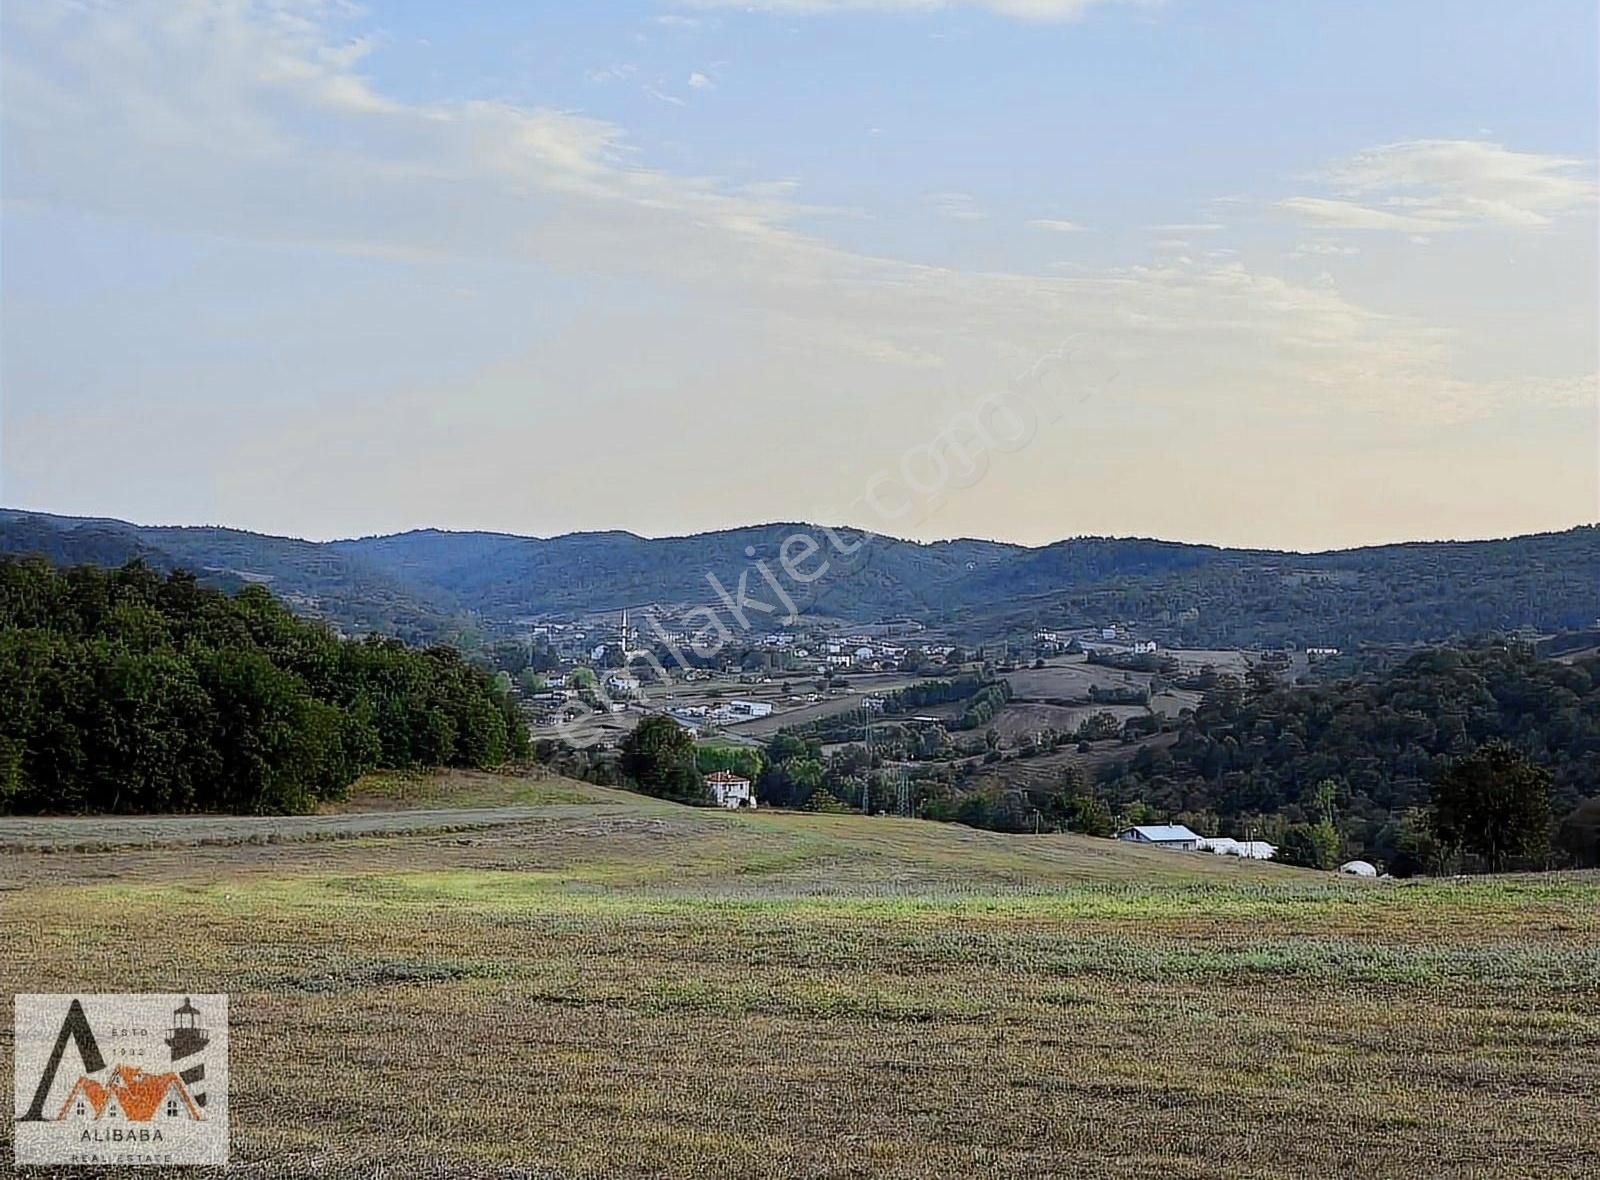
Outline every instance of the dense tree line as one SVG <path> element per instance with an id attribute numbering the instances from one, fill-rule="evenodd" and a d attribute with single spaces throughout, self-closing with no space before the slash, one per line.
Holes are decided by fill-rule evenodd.
<path id="1" fill-rule="evenodd" d="M 341 640 L 324 626 L 298 619 L 261 585 L 248 585 L 232 595 L 202 586 L 187 572 L 158 573 L 136 561 L 110 571 L 90 565 L 57 570 L 40 559 L 0 559 L 0 812 L 298 812 L 342 794 L 360 773 L 375 767 L 488 766 L 528 755 L 527 732 L 504 689 L 449 648 L 413 649 L 394 639 Z"/>
<path id="2" fill-rule="evenodd" d="M 1580 863 L 1585 839 L 1592 842 L 1593 797 L 1600 793 L 1600 658 L 1566 664 L 1540 660 L 1523 647 L 1497 645 L 1466 649 L 1441 648 L 1419 653 L 1381 676 L 1291 687 L 1263 674 L 1245 682 L 1224 676 L 1196 711 L 1182 720 L 1174 745 L 1148 748 L 1104 771 L 1098 788 L 1113 808 L 1139 801 L 1161 816 L 1208 816 L 1234 830 L 1256 821 L 1291 825 L 1336 822 L 1345 852 L 1368 854 L 1379 859 L 1427 859 L 1430 832 L 1422 818 L 1430 816 L 1438 786 L 1454 767 L 1492 745 L 1524 760 L 1548 778 L 1547 804 L 1559 851 Z M 1507 863 L 1519 849 L 1487 845 L 1481 850 L 1484 862 Z M 1503 758 L 1490 764 L 1497 782 L 1512 774 Z"/>

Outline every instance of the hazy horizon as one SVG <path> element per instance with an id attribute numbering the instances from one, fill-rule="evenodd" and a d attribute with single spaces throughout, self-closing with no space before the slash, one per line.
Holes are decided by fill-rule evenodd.
<path id="1" fill-rule="evenodd" d="M 674 536 L 762 520 L 844 520 L 914 540 L 966 535 L 1034 545 L 1088 533 L 1297 551 L 1560 530 L 1600 519 L 1596 9 L 1572 0 L 1468 8 L 1438 0 L 1322 7 L 1192 0 L 637 0 L 604 6 L 197 0 L 87 4 L 10 0 L 1 9 L 0 500 L 62 514 L 195 522 L 324 539 L 433 527 L 543 535 L 611 529 Z M 1004 446 L 983 445 L 973 423 L 1005 428 Z"/>
<path id="2" fill-rule="evenodd" d="M 316 536 L 242 526 L 218 521 L 172 520 L 135 520 L 106 513 L 65 514 L 42 508 L 0 504 L 0 511 L 47 517 L 111 521 L 139 528 L 217 529 L 246 532 L 265 537 L 319 544 L 363 540 L 425 532 L 497 535 L 529 540 L 549 541 L 574 536 L 622 533 L 644 540 L 665 540 L 765 528 L 833 529 L 843 531 L 867 531 L 864 525 L 847 521 L 770 519 L 737 522 L 700 530 L 645 533 L 621 527 L 574 529 L 542 534 L 487 527 L 445 527 L 423 523 L 383 532 Z M 1600 520 L 1590 520 L 1559 528 L 1534 530 L 1525 533 L 1419 538 L 1396 538 L 1357 545 L 1320 548 L 1289 548 L 1255 545 L 1235 545 L 1199 538 L 1093 532 L 1064 533 L 1042 543 L 1011 541 L 1001 537 L 965 534 L 916 538 L 885 531 L 871 534 L 884 539 L 917 544 L 935 544 L 965 541 L 1006 545 L 1026 549 L 1039 549 L 1063 542 L 1080 539 L 1146 541 L 1237 550 L 1253 550 L 1309 554 L 1410 544 L 1473 544 L 1517 539 L 1521 537 L 1563 533 L 1583 528 L 1600 527 Z"/>

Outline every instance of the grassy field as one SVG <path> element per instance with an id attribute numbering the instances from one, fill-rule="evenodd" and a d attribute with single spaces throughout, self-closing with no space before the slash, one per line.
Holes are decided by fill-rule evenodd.
<path id="1" fill-rule="evenodd" d="M 1014 837 L 898 819 L 690 811 L 602 789 L 548 781 L 463 789 L 476 805 L 521 794 L 516 821 L 480 830 L 164 850 L 0 854 L 0 979 L 7 990 L 228 991 L 231 995 L 235 1174 L 658 1176 L 1594 1176 L 1600 1169 L 1600 879 L 1592 875 L 1410 885 L 1346 882 L 1288 869 L 1065 836 Z M 371 787 L 378 800 L 436 806 L 449 790 L 417 783 Z"/>

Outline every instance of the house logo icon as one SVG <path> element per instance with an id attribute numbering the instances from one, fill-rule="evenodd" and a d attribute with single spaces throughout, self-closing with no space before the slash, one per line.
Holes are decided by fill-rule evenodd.
<path id="1" fill-rule="evenodd" d="M 17 995 L 15 1002 L 15 1082 L 16 1110 L 14 1160 L 16 1164 L 64 1164 L 84 1166 L 173 1166 L 227 1163 L 228 1149 L 227 1096 L 227 997 L 223 995 L 104 994 L 100 995 Z"/>

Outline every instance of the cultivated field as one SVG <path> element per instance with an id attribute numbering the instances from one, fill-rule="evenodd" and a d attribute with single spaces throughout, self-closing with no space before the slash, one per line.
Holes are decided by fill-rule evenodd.
<path id="1" fill-rule="evenodd" d="M 229 991 L 231 998 L 235 1175 L 662 1176 L 1589 1176 L 1600 1170 L 1600 880 L 1592 875 L 1413 885 L 1343 882 L 1294 870 L 1065 836 L 1013 837 L 899 819 L 691 811 L 581 784 L 473 779 L 374 784 L 368 805 L 438 807 L 452 792 L 514 812 L 491 827 L 309 841 L 52 853 L 6 848 L 15 825 L 0 822 L 0 981 L 7 990 Z"/>

